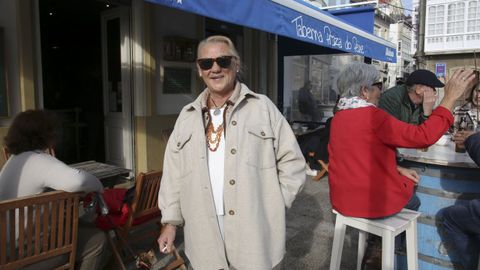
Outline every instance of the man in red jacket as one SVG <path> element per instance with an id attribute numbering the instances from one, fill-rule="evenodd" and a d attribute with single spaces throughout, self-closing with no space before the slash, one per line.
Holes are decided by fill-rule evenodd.
<path id="1" fill-rule="evenodd" d="M 329 174 L 330 196 L 333 208 L 342 214 L 348 216 L 368 218 L 380 218 L 394 215 L 407 205 L 412 196 L 416 183 L 419 179 L 418 175 L 412 170 L 398 167 L 396 161 L 396 148 L 425 148 L 435 143 L 453 123 L 452 109 L 456 100 L 468 89 L 472 87 L 476 80 L 472 70 L 462 70 L 455 73 L 445 87 L 445 95 L 439 106 L 435 109 L 426 121 L 419 125 L 411 125 L 397 119 L 377 107 L 381 92 L 378 86 L 379 73 L 373 66 L 361 63 L 351 63 L 339 75 L 337 82 L 338 91 L 341 96 L 338 105 L 338 110 L 332 121 L 329 146 Z"/>

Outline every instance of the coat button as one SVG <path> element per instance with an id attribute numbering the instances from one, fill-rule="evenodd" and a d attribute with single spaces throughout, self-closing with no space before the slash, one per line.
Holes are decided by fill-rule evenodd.
<path id="1" fill-rule="evenodd" d="M 265 133 L 265 132 L 262 131 L 261 134 L 263 136 L 267 135 Z"/>
<path id="2" fill-rule="evenodd" d="M 229 215 L 234 215 L 236 213 L 232 210 L 230 210 L 229 213 Z"/>
<path id="3" fill-rule="evenodd" d="M 177 147 L 180 147 L 181 145 L 181 143 L 179 141 L 177 144 Z"/>
<path id="4" fill-rule="evenodd" d="M 232 148 L 231 150 L 231 154 L 234 154 L 232 155 L 236 154 L 236 149 Z"/>
<path id="5" fill-rule="evenodd" d="M 234 119 L 232 122 L 233 127 L 234 125 L 235 127 L 237 123 Z"/>
<path id="6" fill-rule="evenodd" d="M 235 185 L 235 180 L 232 179 L 229 181 L 230 185 Z"/>

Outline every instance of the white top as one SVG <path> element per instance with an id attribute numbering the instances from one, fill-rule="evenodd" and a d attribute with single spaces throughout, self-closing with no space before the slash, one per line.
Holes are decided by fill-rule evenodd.
<path id="1" fill-rule="evenodd" d="M 207 146 L 208 163 L 210 180 L 212 188 L 213 196 L 214 201 L 217 215 L 224 215 L 224 203 L 223 199 L 224 179 L 224 167 L 225 143 L 225 139 L 224 132 L 222 132 L 220 141 L 217 150 L 213 153 Z M 217 115 L 214 115 L 214 110 L 212 109 L 210 110 L 211 120 L 215 130 L 223 123 L 223 115 L 225 108 L 220 108 L 221 113 Z M 211 145 L 212 149 L 215 145 Z"/>
<path id="2" fill-rule="evenodd" d="M 82 191 L 87 192 L 95 191 L 99 192 L 103 191 L 103 187 L 100 181 L 94 176 L 86 172 L 70 167 L 56 158 L 41 151 L 29 151 L 16 155 L 11 155 L 0 172 L 0 200 L 5 200 L 42 193 L 47 188 L 72 192 Z"/>

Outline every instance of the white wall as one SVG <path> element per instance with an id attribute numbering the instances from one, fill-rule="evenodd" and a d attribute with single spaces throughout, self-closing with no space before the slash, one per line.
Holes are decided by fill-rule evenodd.
<path id="1" fill-rule="evenodd" d="M 197 39 L 197 16 L 193 14 L 184 12 L 159 5 L 154 5 L 153 18 L 154 48 L 156 63 L 156 78 L 155 85 L 157 114 L 161 115 L 172 114 L 178 114 L 183 106 L 193 101 L 196 97 L 198 93 L 196 87 L 198 75 L 196 71 L 195 63 L 167 61 L 163 60 L 163 37 L 168 36 L 174 36 L 195 39 Z M 163 66 L 183 67 L 192 69 L 192 94 L 163 94 Z"/>
<path id="2" fill-rule="evenodd" d="M 4 31 L 4 43 L 5 49 L 4 53 L 5 59 L 5 64 L 7 83 L 7 88 L 9 99 L 9 109 L 10 115 L 13 115 L 20 110 L 20 100 L 19 93 L 20 88 L 19 61 L 18 57 L 19 53 L 17 19 L 16 15 L 17 13 L 17 7 L 16 0 L 0 0 L 0 27 L 2 27 Z M 0 125 L 8 125 L 8 119 L 0 119 Z"/>
<path id="3" fill-rule="evenodd" d="M 472 1 L 444 0 L 429 0 L 427 1 L 425 39 L 425 52 L 433 54 L 434 53 L 470 52 L 473 50 L 478 50 L 480 47 L 480 31 L 467 32 L 467 24 L 469 11 L 469 3 Z M 464 3 L 464 10 L 460 13 L 464 16 L 463 21 L 463 31 L 456 31 L 453 33 L 448 34 L 447 29 L 448 25 L 452 23 L 447 21 L 449 12 L 449 4 L 456 3 L 460 3 Z M 429 29 L 430 7 L 436 7 L 443 6 L 444 10 L 443 19 L 443 33 L 436 33 L 433 35 L 429 33 Z"/>

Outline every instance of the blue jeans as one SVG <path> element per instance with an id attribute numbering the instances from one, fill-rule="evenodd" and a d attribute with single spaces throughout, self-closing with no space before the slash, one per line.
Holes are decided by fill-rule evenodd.
<path id="1" fill-rule="evenodd" d="M 461 264 L 465 270 L 477 269 L 479 252 L 480 252 L 478 239 L 480 235 L 480 202 L 479 198 L 474 200 L 470 201 L 468 205 L 454 205 L 447 208 L 443 211 L 444 219 L 445 239 L 447 243 L 447 248 L 455 250 L 458 255 Z"/>
<path id="2" fill-rule="evenodd" d="M 404 208 L 417 211 L 419 208 L 421 204 L 420 200 L 418 197 L 415 192 L 414 192 L 412 196 L 405 206 L 404 207 Z M 398 250 L 405 250 L 406 244 L 406 236 L 405 232 L 403 232 L 395 237 L 395 249 Z M 367 240 L 369 245 L 380 245 L 381 247 L 381 242 L 380 240 L 381 238 L 373 234 L 369 234 L 368 240 Z M 385 217 L 386 218 L 390 216 Z"/>

